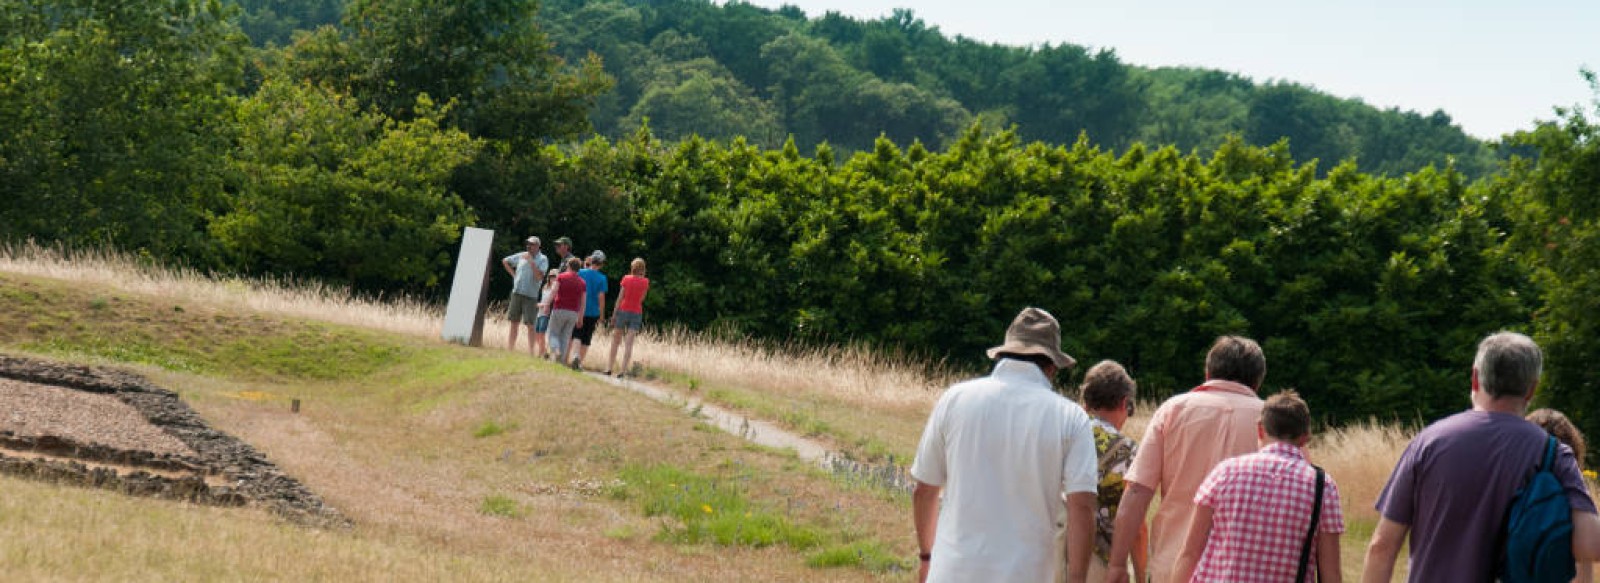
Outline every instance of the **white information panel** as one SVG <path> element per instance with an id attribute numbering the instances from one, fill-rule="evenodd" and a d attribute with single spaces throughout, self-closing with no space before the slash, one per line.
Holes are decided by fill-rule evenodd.
<path id="1" fill-rule="evenodd" d="M 443 340 L 474 346 L 481 346 L 483 313 L 486 302 L 488 278 L 494 232 L 486 229 L 467 227 L 464 232 L 442 329 Z"/>

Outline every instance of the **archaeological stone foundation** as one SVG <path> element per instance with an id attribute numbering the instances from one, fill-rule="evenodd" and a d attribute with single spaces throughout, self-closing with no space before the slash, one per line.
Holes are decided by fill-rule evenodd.
<path id="1" fill-rule="evenodd" d="M 0 355 L 0 473 L 56 483 L 106 489 L 127 494 L 211 505 L 261 507 L 297 523 L 318 526 L 345 526 L 348 521 L 295 479 L 287 475 L 248 444 L 210 427 L 174 393 L 156 386 L 140 376 L 126 372 Z"/>

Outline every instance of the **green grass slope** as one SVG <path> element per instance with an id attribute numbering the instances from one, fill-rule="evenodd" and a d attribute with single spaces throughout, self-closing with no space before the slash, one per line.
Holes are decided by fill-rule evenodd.
<path id="1" fill-rule="evenodd" d="M 383 581 L 406 580 L 839 580 L 903 578 L 914 563 L 906 497 L 845 483 L 785 454 L 747 445 L 678 410 L 520 354 L 464 348 L 356 328 L 252 313 L 227 306 L 96 289 L 54 280 L 0 273 L 0 351 L 131 369 L 178 393 L 214 425 L 254 445 L 356 522 L 351 530 L 327 531 L 290 526 L 259 510 L 207 508 L 0 477 L 0 527 L 12 535 L 0 539 L 0 570 L 23 580 L 207 580 Z M 289 412 L 289 399 L 302 400 L 301 413 Z"/>

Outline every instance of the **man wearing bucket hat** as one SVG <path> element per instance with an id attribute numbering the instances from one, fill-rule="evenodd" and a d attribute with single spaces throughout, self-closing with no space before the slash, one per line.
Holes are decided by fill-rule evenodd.
<path id="1" fill-rule="evenodd" d="M 1081 407 L 1054 392 L 1051 381 L 1055 374 L 1074 365 L 1074 359 L 1061 351 L 1058 321 L 1043 309 L 1025 308 L 1008 327 L 1003 344 L 987 352 L 997 362 L 991 375 L 953 385 L 940 397 L 927 423 L 910 473 L 916 481 L 913 499 L 915 525 L 921 557 L 921 577 L 928 581 L 1055 581 L 1062 566 L 1059 534 L 1066 529 L 1068 581 L 1084 582 L 1094 533 L 1097 461 L 1090 419 Z"/>

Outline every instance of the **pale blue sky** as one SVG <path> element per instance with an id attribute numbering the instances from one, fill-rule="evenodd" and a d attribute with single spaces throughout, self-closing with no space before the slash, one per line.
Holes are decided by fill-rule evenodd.
<path id="1" fill-rule="evenodd" d="M 947 34 L 1012 45 L 1064 42 L 1114 50 L 1124 62 L 1146 66 L 1186 65 L 1237 72 L 1260 82 L 1276 78 L 1298 82 L 1340 97 L 1356 97 L 1381 108 L 1395 107 L 1427 113 L 1441 108 L 1471 135 L 1492 139 L 1510 131 L 1531 127 L 1535 119 L 1553 119 L 1552 106 L 1592 103 L 1593 93 L 1577 72 L 1581 66 L 1600 70 L 1600 0 L 1359 0 L 1346 2 L 1291 0 L 1239 0 L 1203 2 L 1178 0 L 753 0 L 752 4 L 774 8 L 786 4 L 798 6 L 813 18 L 832 10 L 860 18 L 878 18 L 902 6 Z"/>

